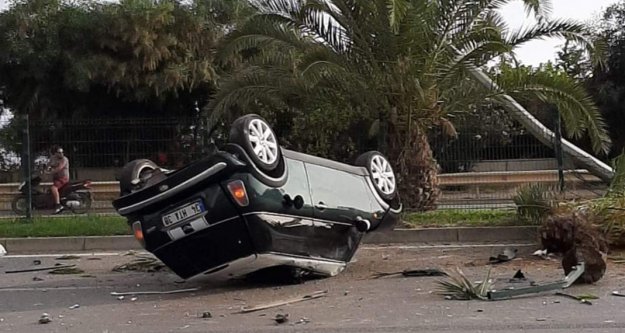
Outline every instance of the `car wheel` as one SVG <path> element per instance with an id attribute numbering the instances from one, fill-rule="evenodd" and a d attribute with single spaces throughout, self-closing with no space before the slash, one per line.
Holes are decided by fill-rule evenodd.
<path id="1" fill-rule="evenodd" d="M 145 159 L 137 159 L 126 164 L 121 171 L 119 183 L 120 185 L 120 194 L 123 196 L 142 189 L 146 182 L 151 176 L 159 167 L 152 161 Z"/>
<path id="2" fill-rule="evenodd" d="M 258 169 L 267 173 L 276 169 L 280 163 L 282 158 L 280 147 L 276 135 L 267 122 L 261 117 L 257 115 L 251 114 L 238 118 L 232 125 L 230 135 L 230 141 L 241 146 Z"/>
<path id="3" fill-rule="evenodd" d="M 361 166 L 367 168 L 371 180 L 376 191 L 383 199 L 388 201 L 395 198 L 397 191 L 397 182 L 396 177 L 388 160 L 380 153 L 376 151 L 371 151 L 361 155 L 357 158 L 355 163 L 357 166 Z"/>

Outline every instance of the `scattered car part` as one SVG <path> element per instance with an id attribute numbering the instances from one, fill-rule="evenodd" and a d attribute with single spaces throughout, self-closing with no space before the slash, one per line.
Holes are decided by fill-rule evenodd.
<path id="1" fill-rule="evenodd" d="M 51 320 L 48 313 L 43 313 L 39 320 L 38 321 L 39 324 L 47 324 L 51 322 Z"/>
<path id="2" fill-rule="evenodd" d="M 505 248 L 502 252 L 495 257 L 490 257 L 489 259 L 489 263 L 492 264 L 496 264 L 500 263 L 507 262 L 515 258 L 518 250 L 514 248 Z"/>
<path id="3" fill-rule="evenodd" d="M 519 269 L 514 275 L 511 280 L 511 282 L 519 281 L 523 281 L 527 280 L 524 273 Z"/>
<path id="4" fill-rule="evenodd" d="M 509 299 L 517 296 L 540 293 L 550 291 L 565 289 L 569 287 L 584 273 L 585 267 L 583 262 L 577 265 L 571 272 L 560 281 L 543 284 L 535 284 L 531 286 L 518 288 L 498 290 L 492 290 L 487 293 L 488 300 L 498 300 Z"/>
<path id="5" fill-rule="evenodd" d="M 7 254 L 7 252 L 3 245 L 0 244 L 0 256 L 3 256 Z"/>
<path id="6" fill-rule="evenodd" d="M 277 314 L 274 320 L 277 324 L 282 324 L 288 322 L 288 318 L 289 314 L 288 313 L 286 314 Z"/>

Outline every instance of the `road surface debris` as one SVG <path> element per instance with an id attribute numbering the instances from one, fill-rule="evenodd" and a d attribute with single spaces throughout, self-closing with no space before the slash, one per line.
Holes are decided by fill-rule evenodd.
<path id="1" fill-rule="evenodd" d="M 270 303 L 253 306 L 248 307 L 244 306 L 238 313 L 247 313 L 267 309 L 284 305 L 305 301 L 314 299 L 326 296 L 328 292 L 327 290 L 323 291 L 319 291 L 309 294 L 289 299 Z"/>

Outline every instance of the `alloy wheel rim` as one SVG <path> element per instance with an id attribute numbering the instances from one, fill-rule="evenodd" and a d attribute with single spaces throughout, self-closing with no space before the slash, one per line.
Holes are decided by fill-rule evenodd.
<path id="1" fill-rule="evenodd" d="M 396 184 L 396 179 L 389 162 L 383 157 L 379 155 L 377 155 L 372 158 L 371 163 L 371 171 L 372 177 L 378 189 L 384 194 L 388 195 L 392 194 L 395 190 Z"/>
<path id="2" fill-rule="evenodd" d="M 255 155 L 265 164 L 272 164 L 278 159 L 278 145 L 274 134 L 267 123 L 259 119 L 254 119 L 249 123 L 248 132 L 248 137 Z"/>

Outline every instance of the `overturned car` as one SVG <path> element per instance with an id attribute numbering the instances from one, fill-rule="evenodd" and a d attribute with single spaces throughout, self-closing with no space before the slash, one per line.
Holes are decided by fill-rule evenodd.
<path id="1" fill-rule="evenodd" d="M 396 187 L 396 178 L 387 159 L 378 152 L 372 151 L 361 155 L 353 166 L 281 148 L 273 131 L 264 119 L 256 115 L 247 115 L 237 119 L 231 126 L 229 142 L 211 155 L 177 170 L 165 170 L 148 160 L 134 160 L 125 165 L 120 174 L 120 197 L 112 202 L 118 213 L 126 218 L 136 237 L 147 251 L 151 252 L 179 276 L 186 279 L 201 274 L 221 279 L 239 277 L 270 267 L 284 266 L 331 277 L 341 272 L 354 255 L 365 233 L 381 229 L 390 229 L 396 224 L 401 207 Z"/>

